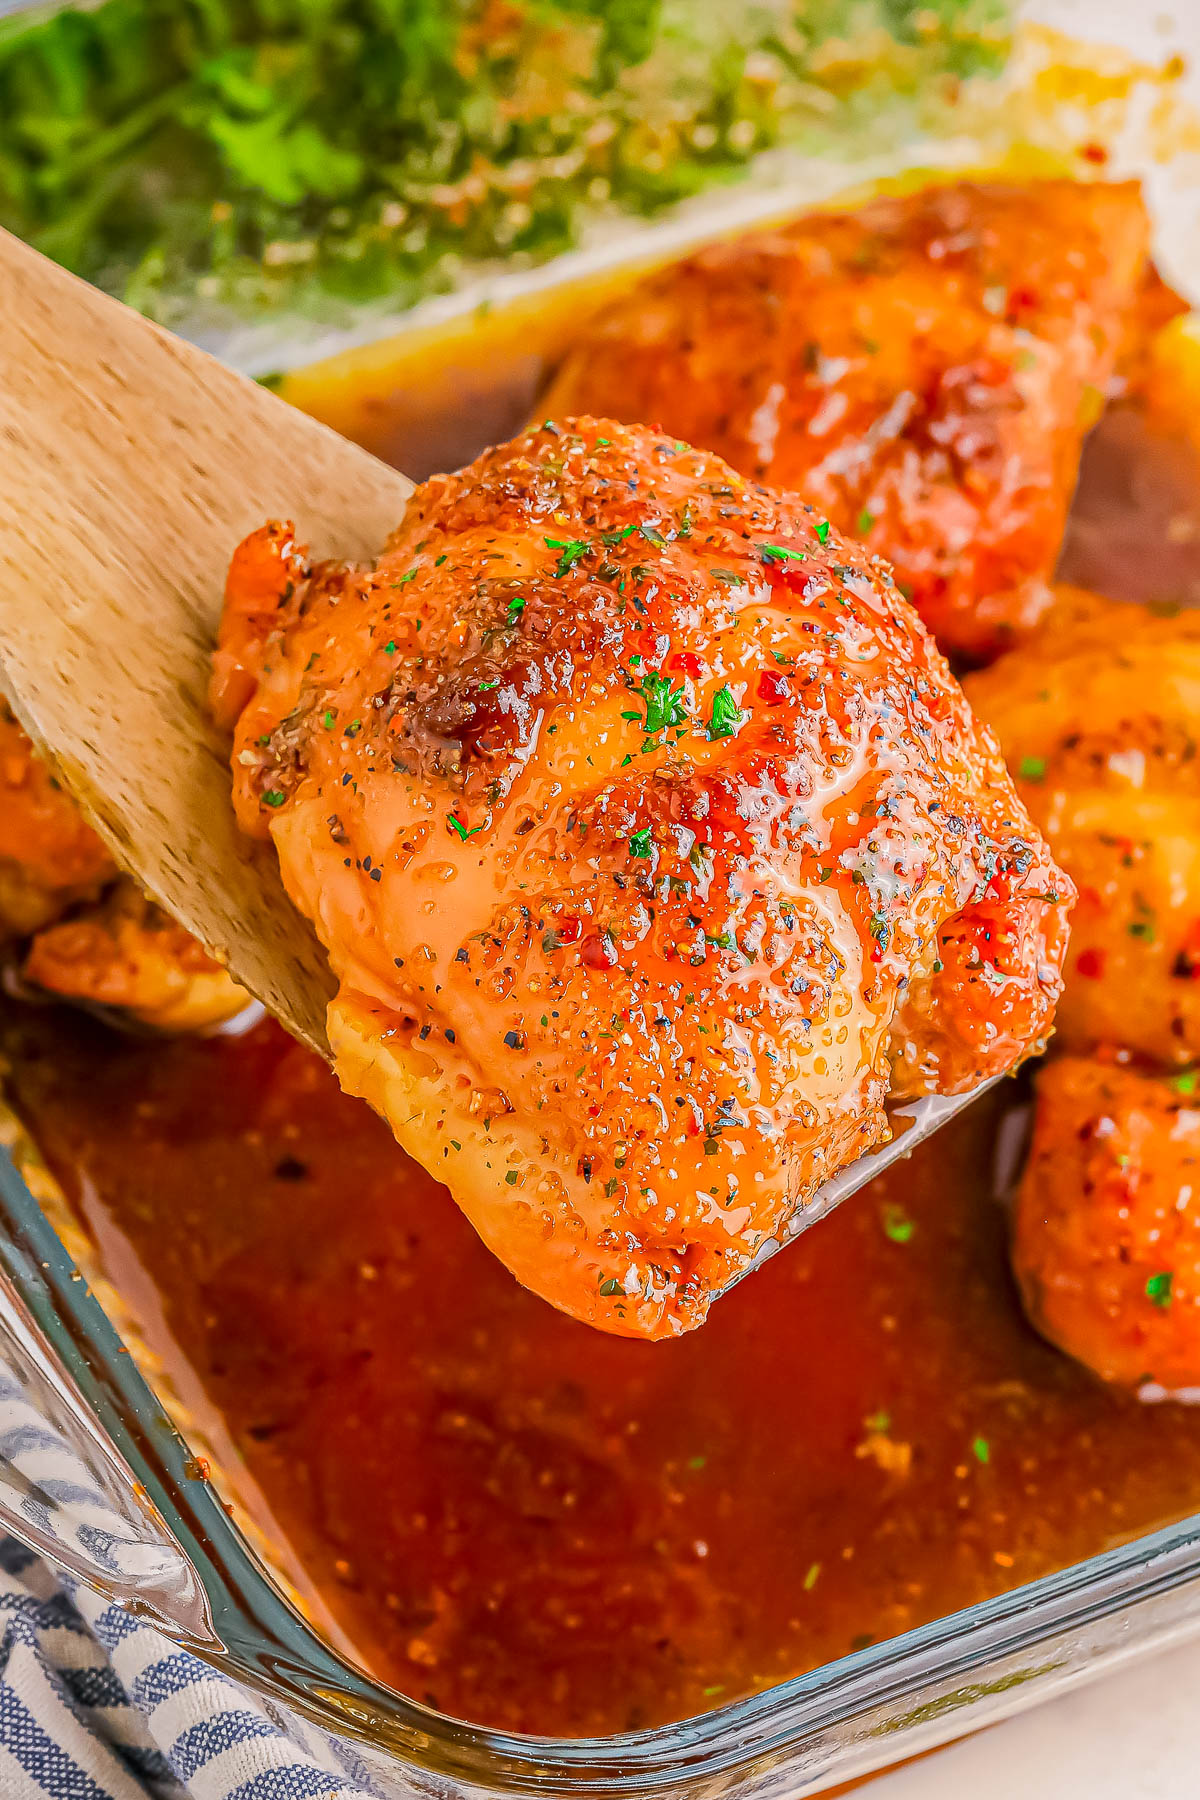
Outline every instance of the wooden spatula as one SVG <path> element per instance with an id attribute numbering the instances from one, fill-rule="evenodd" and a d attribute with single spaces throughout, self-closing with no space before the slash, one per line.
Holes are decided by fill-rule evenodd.
<path id="1" fill-rule="evenodd" d="M 0 682 L 22 722 L 123 865 L 299 1037 L 327 1054 L 323 1008 L 332 984 L 324 953 L 283 892 L 272 852 L 249 844 L 237 831 L 230 803 L 228 752 L 208 718 L 205 695 L 225 569 L 238 540 L 268 518 L 295 518 L 300 538 L 321 554 L 352 559 L 374 555 L 399 519 L 413 484 L 360 449 L 0 232 Z"/>

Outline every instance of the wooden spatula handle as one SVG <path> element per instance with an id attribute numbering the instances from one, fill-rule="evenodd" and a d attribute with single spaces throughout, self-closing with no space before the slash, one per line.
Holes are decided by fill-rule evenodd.
<path id="1" fill-rule="evenodd" d="M 205 709 L 208 662 L 229 555 L 241 536 L 268 518 L 291 518 L 318 553 L 356 559 L 373 554 L 401 515 L 411 483 L 252 382 L 66 273 L 0 231 L 0 682 L 22 721 L 125 866 L 299 1036 L 322 1049 L 329 974 L 321 947 L 282 891 L 272 855 L 259 854 L 237 834 L 230 805 L 226 752 Z"/>

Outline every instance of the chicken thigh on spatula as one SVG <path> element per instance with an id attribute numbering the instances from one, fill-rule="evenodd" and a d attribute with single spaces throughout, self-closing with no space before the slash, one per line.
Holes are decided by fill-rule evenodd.
<path id="1" fill-rule="evenodd" d="M 798 499 L 744 481 L 716 457 L 647 430 L 582 419 L 544 426 L 419 489 L 374 568 L 311 564 L 285 525 L 266 526 L 240 546 L 230 572 L 213 691 L 218 714 L 234 729 L 235 802 L 245 830 L 274 840 L 287 888 L 325 942 L 339 986 L 327 1023 L 340 1079 L 385 1114 L 402 1144 L 445 1182 L 487 1243 L 521 1281 L 573 1316 L 625 1336 L 665 1337 L 700 1324 L 711 1302 L 830 1176 L 887 1135 L 886 1098 L 963 1091 L 1040 1047 L 1052 1022 L 1072 891 L 1029 822 L 998 753 L 890 573 Z"/>

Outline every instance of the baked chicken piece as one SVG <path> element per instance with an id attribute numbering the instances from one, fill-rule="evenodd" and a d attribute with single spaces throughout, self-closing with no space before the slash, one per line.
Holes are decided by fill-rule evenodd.
<path id="1" fill-rule="evenodd" d="M 100 900 L 34 935 L 21 970 L 26 982 L 66 1000 L 116 1010 L 152 1030 L 175 1033 L 209 1030 L 230 1020 L 248 1008 L 248 995 L 187 931 L 142 893 L 134 882 L 122 876 Z"/>
<path id="2" fill-rule="evenodd" d="M 194 939 L 142 894 L 134 882 L 119 873 L 106 848 L 40 758 L 8 706 L 0 703 L 0 938 L 11 946 L 31 937 L 20 967 L 24 981 L 66 999 L 114 1008 L 157 1030 L 178 1031 L 201 1029 L 224 1022 L 245 1009 L 249 997 Z"/>
<path id="3" fill-rule="evenodd" d="M 44 763 L 35 755 L 31 742 L 5 702 L 0 701 L 0 940 L 21 939 L 58 917 L 73 903 L 96 898 L 117 872 L 108 852 Z"/>
<path id="4" fill-rule="evenodd" d="M 376 568 L 310 567 L 285 525 L 266 527 L 239 548 L 230 572 L 213 688 L 217 714 L 234 727 L 234 799 L 245 830 L 274 840 L 290 895 L 317 926 L 340 984 L 327 1021 L 340 1080 L 386 1115 L 402 1145 L 447 1184 L 485 1241 L 522 1282 L 574 1316 L 625 1336 L 664 1337 L 701 1323 L 710 1302 L 833 1172 L 886 1135 L 886 1094 L 962 1091 L 1042 1044 L 1058 990 L 1070 893 L 1018 802 L 998 752 L 888 573 L 798 499 L 745 483 L 721 460 L 645 430 L 585 419 L 544 426 L 417 490 Z"/>
<path id="5" fill-rule="evenodd" d="M 972 707 L 995 729 L 1026 806 L 1078 888 L 1064 995 L 1058 1010 L 1056 1045 L 1082 1053 L 1102 1045 L 1120 1046 L 1157 1065 L 1182 1065 L 1200 1058 L 1200 611 L 1172 611 L 1108 601 L 1078 590 L 1062 589 L 1052 613 L 1031 642 L 965 681 Z"/>
<path id="6" fill-rule="evenodd" d="M 745 475 L 799 491 L 842 529 L 892 561 L 898 581 L 948 654 L 984 661 L 1031 627 L 1046 607 L 1085 435 L 1100 413 L 1147 263 L 1148 221 L 1137 184 L 1055 182 L 958 184 L 873 201 L 855 213 L 814 214 L 788 227 L 718 244 L 652 276 L 586 328 L 554 378 L 545 406 L 552 415 L 587 412 L 649 421 L 720 454 Z"/>
<path id="7" fill-rule="evenodd" d="M 1029 1317 L 1048 1339 L 1111 1382 L 1134 1386 L 1152 1381 L 1170 1392 L 1200 1388 L 1200 1081 L 1194 1071 L 1172 1077 L 1141 1072 L 1097 1059 L 1063 1057 L 1039 1071 L 1033 1142 L 1015 1205 L 1013 1264 Z"/>

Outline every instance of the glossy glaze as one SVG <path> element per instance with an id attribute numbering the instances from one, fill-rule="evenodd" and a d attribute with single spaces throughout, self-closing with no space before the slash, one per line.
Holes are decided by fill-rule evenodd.
<path id="1" fill-rule="evenodd" d="M 445 1181 L 487 1243 L 526 1284 L 574 1316 L 625 1335 L 666 1336 L 702 1323 L 710 1303 L 825 1180 L 884 1134 L 884 1097 L 963 1092 L 1042 1046 L 1054 1010 L 1072 892 L 1030 827 L 993 739 L 975 723 L 947 666 L 885 568 L 798 499 L 745 481 L 717 458 L 647 430 L 587 419 L 544 425 L 419 488 L 375 567 L 310 570 L 282 526 L 259 532 L 237 552 L 228 585 L 216 688 L 232 723 L 235 806 L 244 829 L 273 838 L 290 895 L 317 926 L 340 984 L 328 1027 L 342 1084 L 372 1101 L 413 1155 Z"/>

